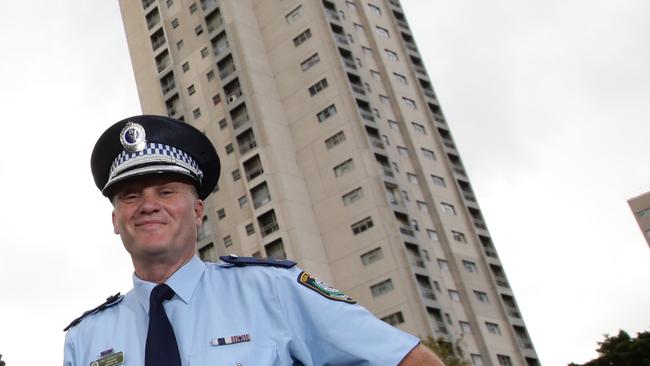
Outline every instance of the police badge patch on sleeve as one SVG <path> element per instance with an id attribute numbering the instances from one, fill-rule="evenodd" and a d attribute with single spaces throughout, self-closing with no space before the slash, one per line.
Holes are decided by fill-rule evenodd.
<path id="1" fill-rule="evenodd" d="M 298 275 L 297 281 L 308 288 L 315 291 L 323 296 L 332 300 L 346 302 L 346 303 L 355 304 L 356 301 L 342 292 L 329 286 L 318 279 L 312 276 L 308 272 L 303 271 Z"/>

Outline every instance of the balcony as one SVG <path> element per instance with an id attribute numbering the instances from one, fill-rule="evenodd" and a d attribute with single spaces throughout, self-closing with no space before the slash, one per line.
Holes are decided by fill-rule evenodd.
<path id="1" fill-rule="evenodd" d="M 364 119 L 371 122 L 375 122 L 375 119 L 373 115 L 370 111 L 362 110 L 360 110 L 360 113 L 363 119 Z"/>
<path id="2" fill-rule="evenodd" d="M 264 172 L 259 156 L 255 156 L 255 157 L 243 163 L 245 171 L 247 180 L 250 181 L 263 174 Z"/>
<path id="3" fill-rule="evenodd" d="M 495 280 L 497 284 L 498 285 L 505 288 L 510 288 L 510 287 L 505 277 L 499 276 L 495 276 Z"/>
<path id="4" fill-rule="evenodd" d="M 420 287 L 420 291 L 423 297 L 427 299 L 434 300 L 436 300 L 436 297 L 433 289 L 432 288 L 428 288 Z M 425 267 L 423 266 L 422 266 L 423 268 Z"/>
<path id="5" fill-rule="evenodd" d="M 506 305 L 506 311 L 508 315 L 514 318 L 520 319 L 522 318 L 519 310 L 515 307 Z"/>
<path id="6" fill-rule="evenodd" d="M 236 71 L 236 69 L 234 63 L 230 63 L 230 64 L 223 65 L 225 66 L 219 68 L 219 75 L 221 80 L 225 79 L 229 76 Z"/>
<path id="7" fill-rule="evenodd" d="M 484 252 L 486 256 L 493 258 L 498 259 L 498 257 L 497 253 L 493 248 L 489 247 L 484 247 Z"/>
<path id="8" fill-rule="evenodd" d="M 371 137 L 369 138 L 371 145 L 372 146 L 377 148 L 384 149 L 385 147 L 384 143 L 381 139 L 377 138 Z"/>
<path id="9" fill-rule="evenodd" d="M 399 20 L 400 19 L 396 20 L 396 22 L 399 26 L 407 30 L 409 30 L 409 27 L 407 22 L 403 20 Z"/>
<path id="10" fill-rule="evenodd" d="M 353 70 L 356 70 L 357 68 L 357 66 L 354 60 L 346 58 L 344 58 L 343 61 L 344 65 L 349 68 Z"/>
<path id="11" fill-rule="evenodd" d="M 391 167 L 387 166 L 381 165 L 382 171 L 384 175 L 390 177 L 394 177 L 394 173 Z"/>
<path id="12" fill-rule="evenodd" d="M 279 230 L 279 227 L 276 216 L 273 210 L 270 210 L 262 215 L 257 219 L 260 227 L 260 231 L 262 236 L 263 237 L 267 236 L 274 232 Z"/>
<path id="13" fill-rule="evenodd" d="M 266 182 L 264 182 L 251 189 L 251 195 L 253 199 L 253 205 L 256 210 L 261 207 L 267 203 L 271 201 L 271 198 L 268 187 Z"/>
<path id="14" fill-rule="evenodd" d="M 531 341 L 528 339 L 519 338 L 518 341 L 519 346 L 523 349 L 533 349 L 533 345 Z"/>
<path id="15" fill-rule="evenodd" d="M 201 6 L 203 11 L 205 11 L 209 8 L 217 4 L 217 1 L 215 0 L 201 0 Z"/>
<path id="16" fill-rule="evenodd" d="M 336 21 L 340 21 L 341 20 L 340 16 L 335 10 L 331 9 L 326 9 L 326 15 L 328 19 Z"/>
<path id="17" fill-rule="evenodd" d="M 417 266 L 415 267 L 425 268 L 425 263 L 421 256 L 415 255 L 410 255 L 410 261 L 412 265 Z M 424 293 L 425 289 L 422 288 L 421 289 Z"/>
<path id="18" fill-rule="evenodd" d="M 401 224 L 403 225 L 400 225 L 399 229 L 402 234 L 410 236 L 415 236 L 414 230 L 408 225 Z"/>
<path id="19" fill-rule="evenodd" d="M 473 218 L 473 223 L 475 227 L 483 230 L 487 230 L 487 226 L 486 226 L 484 221 L 481 219 L 477 218 Z"/>
<path id="20" fill-rule="evenodd" d="M 343 45 L 348 45 L 349 43 L 349 42 L 346 36 L 341 34 L 334 33 L 334 37 L 337 42 L 342 44 Z"/>
<path id="21" fill-rule="evenodd" d="M 245 140 L 239 141 L 239 139 L 238 139 L 240 154 L 243 155 L 253 149 L 257 147 L 257 144 L 254 138 L 250 138 Z"/>

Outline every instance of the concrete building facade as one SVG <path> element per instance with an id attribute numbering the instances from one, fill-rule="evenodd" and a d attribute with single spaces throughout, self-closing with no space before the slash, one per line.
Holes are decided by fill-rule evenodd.
<path id="1" fill-rule="evenodd" d="M 206 202 L 206 215 L 197 246 L 202 259 L 212 260 L 229 253 L 247 256 L 289 258 L 352 297 L 384 321 L 421 337 L 441 337 L 461 347 L 473 365 L 540 365 L 537 356 L 447 124 L 402 9 L 398 0 L 119 0 L 143 113 L 170 115 L 200 128 L 214 142 L 222 161 L 222 172 L 218 187 Z"/>
<path id="2" fill-rule="evenodd" d="M 634 215 L 638 225 L 642 232 L 647 244 L 650 246 L 650 192 L 644 193 L 629 199 L 628 204 Z"/>

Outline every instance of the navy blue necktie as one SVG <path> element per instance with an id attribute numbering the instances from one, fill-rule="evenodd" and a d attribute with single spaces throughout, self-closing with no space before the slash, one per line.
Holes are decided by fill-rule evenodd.
<path id="1" fill-rule="evenodd" d="M 145 352 L 145 366 L 181 366 L 180 355 L 175 335 L 172 327 L 163 307 L 163 302 L 170 299 L 174 296 L 174 292 L 167 284 L 158 284 L 152 291 L 150 297 L 149 321 Z"/>

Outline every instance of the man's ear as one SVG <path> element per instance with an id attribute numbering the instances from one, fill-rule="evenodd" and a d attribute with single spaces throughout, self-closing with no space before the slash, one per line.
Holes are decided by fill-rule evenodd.
<path id="1" fill-rule="evenodd" d="M 203 221 L 204 203 L 201 199 L 196 199 L 195 202 L 194 206 L 195 218 L 197 228 L 201 227 Z"/>
<path id="2" fill-rule="evenodd" d="M 114 209 L 112 212 L 112 221 L 114 232 L 114 233 L 118 235 L 120 234 L 119 229 L 119 227 L 117 223 L 116 215 Z"/>

